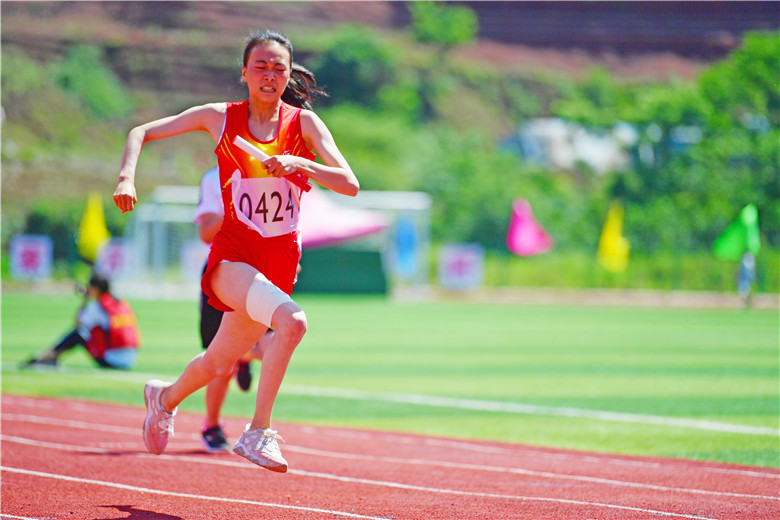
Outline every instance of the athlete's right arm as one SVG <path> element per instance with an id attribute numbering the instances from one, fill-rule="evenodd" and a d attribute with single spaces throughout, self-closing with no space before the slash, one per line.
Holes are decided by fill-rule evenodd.
<path id="1" fill-rule="evenodd" d="M 190 108 L 179 114 L 152 121 L 134 128 L 129 132 L 123 153 L 117 185 L 114 195 L 114 201 L 116 205 L 122 212 L 131 211 L 136 203 L 137 199 L 134 183 L 136 166 L 142 149 L 147 142 L 165 138 L 193 131 L 203 131 L 209 134 L 216 142 L 220 138 L 224 124 L 226 109 L 226 103 L 213 103 Z"/>

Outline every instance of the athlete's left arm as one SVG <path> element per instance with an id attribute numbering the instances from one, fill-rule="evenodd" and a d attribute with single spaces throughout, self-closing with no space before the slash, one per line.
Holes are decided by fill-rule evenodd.
<path id="1" fill-rule="evenodd" d="M 263 162 L 270 174 L 276 176 L 281 176 L 296 172 L 302 173 L 334 192 L 354 197 L 359 191 L 359 183 L 348 163 L 339 150 L 328 128 L 314 112 L 307 110 L 302 110 L 300 116 L 302 134 L 307 147 L 314 150 L 324 164 L 295 156 L 275 156 Z"/>

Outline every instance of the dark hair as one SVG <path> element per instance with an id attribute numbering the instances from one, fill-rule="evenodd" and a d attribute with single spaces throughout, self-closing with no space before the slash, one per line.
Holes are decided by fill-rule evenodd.
<path id="1" fill-rule="evenodd" d="M 291 64 L 290 79 L 282 97 L 283 101 L 294 106 L 311 110 L 314 96 L 328 96 L 325 91 L 318 87 L 313 73 L 293 60 L 293 45 L 285 35 L 275 31 L 267 30 L 263 33 L 252 32 L 246 40 L 242 64 L 246 68 L 251 51 L 258 46 L 270 42 L 275 42 L 286 48 L 290 56 Z"/>
<path id="2" fill-rule="evenodd" d="M 97 273 L 93 273 L 90 278 L 88 284 L 90 286 L 97 288 L 101 294 L 110 293 L 110 284 L 107 278 Z"/>

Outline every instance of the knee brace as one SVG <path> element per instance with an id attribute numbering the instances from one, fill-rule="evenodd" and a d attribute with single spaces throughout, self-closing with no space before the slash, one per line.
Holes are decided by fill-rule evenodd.
<path id="1" fill-rule="evenodd" d="M 247 314 L 254 320 L 270 327 L 273 314 L 278 307 L 285 303 L 294 302 L 291 298 L 267 279 L 262 273 L 258 273 L 251 284 L 247 294 L 246 306 Z"/>

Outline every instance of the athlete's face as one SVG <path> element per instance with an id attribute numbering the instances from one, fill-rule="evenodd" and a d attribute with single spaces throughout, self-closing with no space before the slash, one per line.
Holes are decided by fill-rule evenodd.
<path id="1" fill-rule="evenodd" d="M 250 53 L 246 64 L 242 69 L 242 78 L 248 87 L 250 94 L 271 100 L 280 100 L 290 78 L 290 68 L 291 58 L 286 48 L 275 42 L 267 42 L 253 48 Z"/>

